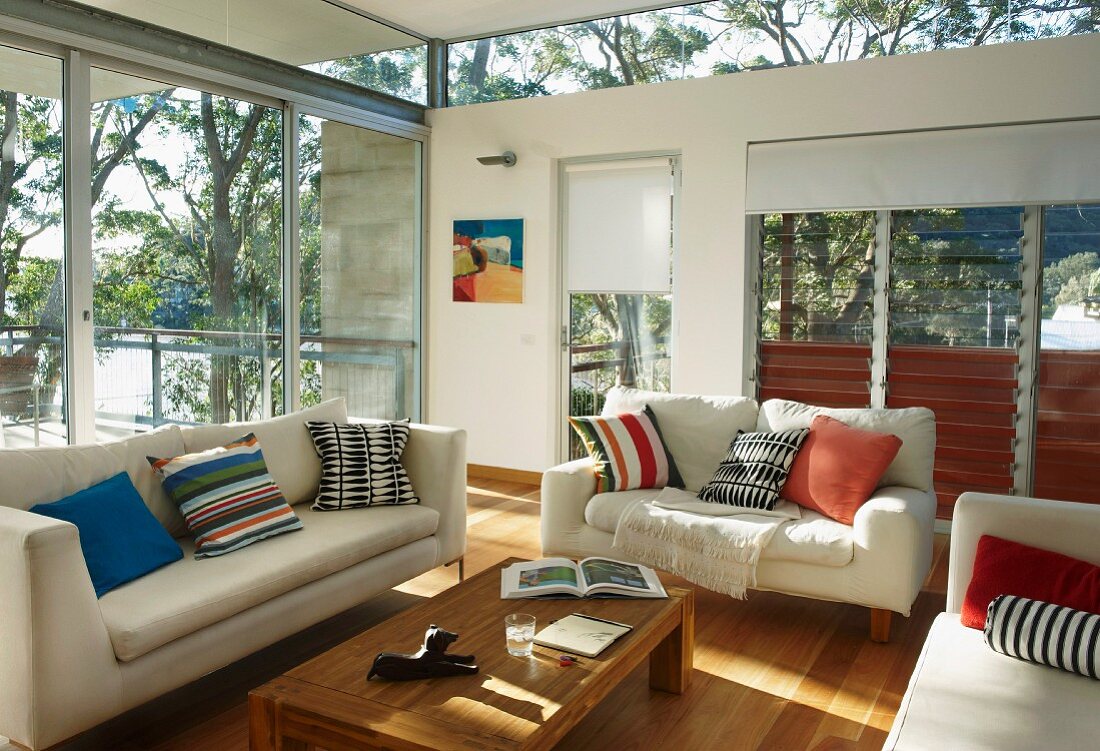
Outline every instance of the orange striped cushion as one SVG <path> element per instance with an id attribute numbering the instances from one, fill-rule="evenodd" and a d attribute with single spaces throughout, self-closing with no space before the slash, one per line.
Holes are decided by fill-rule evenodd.
<path id="1" fill-rule="evenodd" d="M 648 405 L 643 412 L 621 414 L 613 417 L 569 417 L 569 421 L 584 443 L 589 454 L 595 462 L 598 483 L 597 492 L 608 492 L 647 488 L 680 487 L 684 484 L 673 458 L 664 443 L 657 420 Z"/>

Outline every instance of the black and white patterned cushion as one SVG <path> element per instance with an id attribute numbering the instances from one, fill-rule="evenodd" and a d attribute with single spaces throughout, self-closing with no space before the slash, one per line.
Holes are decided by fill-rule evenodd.
<path id="1" fill-rule="evenodd" d="M 403 505 L 420 503 L 400 459 L 409 437 L 410 427 L 407 421 L 376 424 L 341 424 L 311 421 L 305 422 L 322 463 L 322 476 L 318 495 L 312 509 L 324 511 L 367 507 L 374 505 Z"/>
<path id="2" fill-rule="evenodd" d="M 710 482 L 700 490 L 698 497 L 704 501 L 771 511 L 774 507 L 797 452 L 809 431 L 805 429 L 777 432 L 756 432 L 748 433 L 739 430 L 729 447 L 727 454 Z"/>
<path id="3" fill-rule="evenodd" d="M 991 601 L 988 607 L 984 635 L 985 643 L 996 652 L 1020 659 L 1058 668 L 1100 680 L 1100 616 L 1071 608 L 1011 595 L 1000 595 Z"/>

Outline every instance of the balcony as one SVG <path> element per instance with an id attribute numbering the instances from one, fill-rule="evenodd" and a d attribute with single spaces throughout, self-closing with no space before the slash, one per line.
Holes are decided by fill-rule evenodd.
<path id="1" fill-rule="evenodd" d="M 168 424 L 193 425 L 208 421 L 202 411 L 209 403 L 208 380 L 213 358 L 221 356 L 227 361 L 232 420 L 261 419 L 282 412 L 282 334 L 110 327 L 95 327 L 95 397 L 96 441 L 113 440 Z M 410 411 L 410 385 L 414 342 L 302 335 L 300 355 L 302 363 L 302 403 L 308 404 L 334 396 L 352 396 L 353 412 L 389 418 L 405 417 Z M 63 340 L 61 330 L 38 326 L 11 326 L 0 329 L 0 448 L 60 445 L 68 442 L 60 365 Z"/>

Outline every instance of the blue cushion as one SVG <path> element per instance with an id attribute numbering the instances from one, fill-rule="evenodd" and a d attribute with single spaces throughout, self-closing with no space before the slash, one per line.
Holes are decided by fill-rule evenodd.
<path id="1" fill-rule="evenodd" d="M 35 505 L 31 512 L 72 523 L 78 528 L 80 545 L 98 598 L 113 589 L 183 557 L 183 551 L 147 508 L 126 472 L 122 472 L 109 479 L 55 502 Z"/>

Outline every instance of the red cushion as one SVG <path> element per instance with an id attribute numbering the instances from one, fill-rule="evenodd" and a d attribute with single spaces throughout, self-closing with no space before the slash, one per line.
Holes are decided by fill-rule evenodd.
<path id="1" fill-rule="evenodd" d="M 961 610 L 961 621 L 964 626 L 984 630 L 988 604 L 1002 593 L 1052 603 L 1092 613 L 1100 613 L 1100 566 L 1062 554 L 983 534 L 977 545 L 972 579 L 968 587 Z"/>
<path id="2" fill-rule="evenodd" d="M 870 498 L 882 476 L 899 451 L 903 441 L 897 436 L 854 428 L 825 415 L 819 415 L 811 422 L 810 431 L 799 450 L 781 492 L 781 497 L 846 524 L 852 525 L 856 511 Z"/>

